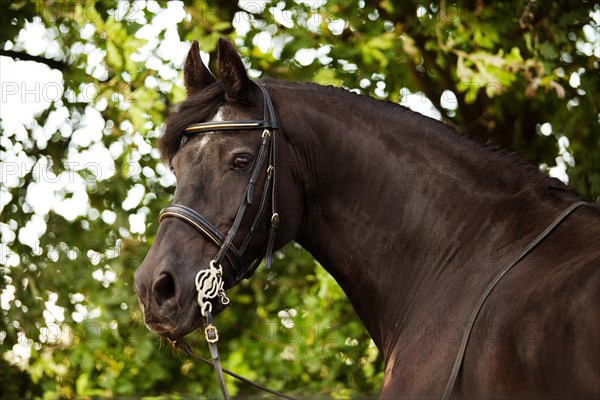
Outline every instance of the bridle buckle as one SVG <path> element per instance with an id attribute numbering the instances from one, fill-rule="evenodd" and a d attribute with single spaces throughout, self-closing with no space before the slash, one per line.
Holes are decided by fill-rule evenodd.
<path id="1" fill-rule="evenodd" d="M 208 343 L 213 344 L 217 342 L 218 342 L 219 338 L 217 328 L 212 324 L 210 324 L 206 326 L 205 331 L 205 338 Z"/>
<path id="2" fill-rule="evenodd" d="M 279 228 L 280 218 L 278 213 L 274 213 L 275 214 L 272 214 L 271 220 L 272 226 L 275 228 Z"/>

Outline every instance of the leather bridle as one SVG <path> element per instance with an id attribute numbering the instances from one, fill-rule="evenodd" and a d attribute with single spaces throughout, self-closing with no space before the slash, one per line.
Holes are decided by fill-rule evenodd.
<path id="1" fill-rule="evenodd" d="M 208 134 L 219 131 L 240 130 L 263 130 L 261 138 L 261 147 L 255 161 L 247 187 L 233 223 L 226 237 L 208 220 L 192 209 L 183 205 L 173 204 L 160 211 L 159 222 L 169 217 L 175 217 L 186 222 L 214 244 L 219 250 L 213 261 L 218 266 L 225 256 L 235 271 L 235 284 L 239 283 L 242 279 L 251 277 L 260 263 L 262 257 L 257 258 L 247 269 L 243 265 L 242 258 L 264 215 L 269 197 L 271 202 L 271 220 L 267 243 L 264 252 L 266 267 L 271 268 L 273 249 L 276 233 L 280 219 L 276 206 L 277 122 L 272 102 L 268 93 L 263 86 L 259 86 L 262 92 L 264 100 L 264 111 L 262 120 L 217 121 L 193 124 L 185 128 L 183 136 L 188 137 L 204 133 Z M 266 171 L 266 178 L 258 210 L 254 218 L 250 229 L 239 248 L 234 247 L 233 241 L 239 229 L 247 208 L 254 200 L 254 189 L 268 154 L 269 162 Z"/>
<path id="2" fill-rule="evenodd" d="M 264 254 L 267 269 L 271 266 L 276 233 L 280 220 L 276 205 L 277 135 L 277 121 L 273 105 L 267 90 L 259 84 L 263 97 L 264 107 L 262 120 L 215 121 L 193 124 L 184 129 L 184 139 L 200 134 L 210 134 L 218 131 L 243 130 L 262 130 L 261 143 L 246 189 L 232 225 L 227 234 L 223 234 L 209 221 L 193 209 L 179 204 L 172 204 L 162 210 L 159 215 L 159 222 L 171 217 L 179 219 L 187 223 L 217 247 L 218 251 L 208 268 L 200 270 L 195 279 L 201 313 L 205 320 L 205 337 L 208 343 L 214 366 L 224 399 L 229 399 L 217 350 L 218 332 L 213 322 L 211 301 L 218 298 L 223 305 L 230 303 L 223 289 L 221 261 L 226 257 L 234 271 L 236 284 L 245 278 L 251 277 L 259 266 Z M 243 265 L 242 258 L 257 229 L 263 220 L 269 197 L 271 205 L 270 227 L 266 245 L 262 255 L 253 261 L 247 269 Z M 266 169 L 266 177 L 259 205 L 248 233 L 238 249 L 233 243 L 249 205 L 253 204 L 255 187 L 266 160 L 268 154 L 268 165 Z"/>

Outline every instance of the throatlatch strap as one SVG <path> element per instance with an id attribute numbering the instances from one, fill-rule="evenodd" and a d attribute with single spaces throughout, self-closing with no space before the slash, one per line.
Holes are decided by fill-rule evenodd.
<path id="1" fill-rule="evenodd" d="M 271 222 L 265 255 L 265 263 L 267 270 L 271 267 L 273 260 L 273 253 L 276 233 L 280 223 L 280 217 L 277 208 L 276 199 L 277 175 L 277 170 L 275 167 L 277 164 L 277 154 L 278 150 L 277 143 L 277 135 L 275 134 L 277 130 L 277 125 L 274 108 L 270 98 L 266 90 L 263 86 L 260 86 L 266 99 L 266 106 L 271 117 L 274 125 L 272 138 L 272 142 L 270 156 L 270 164 L 273 168 L 272 175 L 271 204 L 272 210 Z"/>

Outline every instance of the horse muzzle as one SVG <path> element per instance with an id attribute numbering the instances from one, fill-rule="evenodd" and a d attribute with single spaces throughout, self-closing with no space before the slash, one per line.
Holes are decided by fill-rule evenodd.
<path id="1" fill-rule="evenodd" d="M 184 336 L 203 326 L 204 321 L 198 301 L 198 294 L 197 289 L 194 285 L 194 279 L 179 280 L 172 274 L 166 271 L 162 271 L 156 276 L 149 276 L 144 272 L 143 263 L 135 274 L 135 289 L 138 295 L 139 303 L 143 313 L 145 325 L 152 331 L 170 339 L 175 340 Z M 219 296 L 208 300 L 213 316 L 227 308 Z"/>

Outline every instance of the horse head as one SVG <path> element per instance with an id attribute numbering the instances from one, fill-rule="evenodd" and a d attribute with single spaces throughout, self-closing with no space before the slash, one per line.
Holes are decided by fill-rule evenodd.
<path id="1" fill-rule="evenodd" d="M 264 255 L 269 266 L 274 248 L 292 239 L 294 227 L 287 221 L 279 223 L 282 211 L 276 209 L 277 204 L 298 204 L 293 188 L 284 186 L 290 179 L 283 170 L 283 187 L 277 187 L 277 175 L 285 162 L 278 159 L 277 125 L 275 111 L 267 90 L 249 79 L 242 61 L 233 44 L 221 39 L 218 46 L 218 65 L 220 80 L 215 78 L 201 60 L 197 42 L 193 43 L 184 64 L 184 79 L 188 98 L 170 112 L 164 132 L 158 143 L 163 160 L 168 163 L 177 179 L 177 188 L 172 205 L 161 211 L 159 228 L 154 242 L 146 257 L 135 273 L 135 286 L 148 328 L 168 338 L 175 339 L 182 337 L 201 326 L 208 312 L 215 314 L 223 310 L 228 301 L 224 291 L 232 287 L 242 279 L 251 276 Z M 278 198 L 280 193 L 285 193 L 285 198 Z"/>

